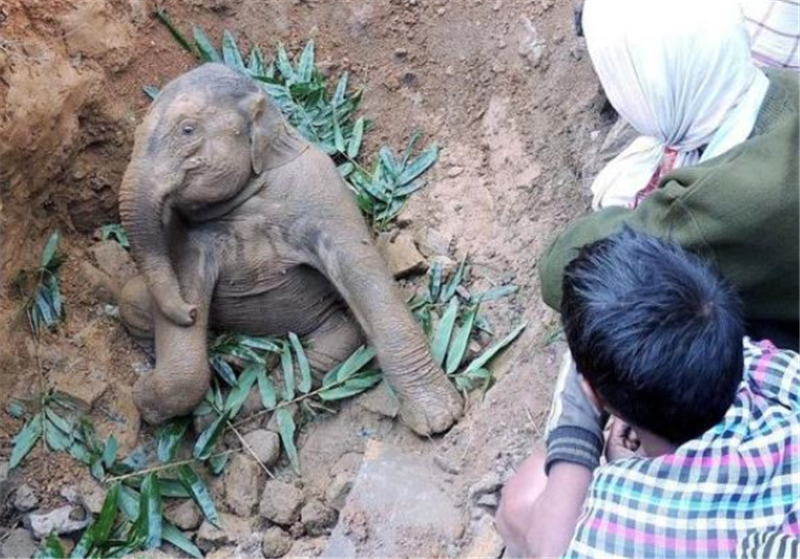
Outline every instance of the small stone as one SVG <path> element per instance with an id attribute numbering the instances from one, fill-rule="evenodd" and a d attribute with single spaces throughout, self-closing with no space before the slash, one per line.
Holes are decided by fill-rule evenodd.
<path id="1" fill-rule="evenodd" d="M 224 545 L 236 544 L 243 540 L 252 533 L 253 527 L 251 521 L 231 514 L 223 513 L 218 513 L 220 528 L 215 526 L 206 520 L 203 521 L 198 532 L 196 543 L 201 549 L 205 550 Z"/>
<path id="2" fill-rule="evenodd" d="M 455 74 L 455 68 L 452 66 L 454 65 L 448 65 L 445 70 L 445 74 L 448 76 L 454 76 Z"/>
<path id="3" fill-rule="evenodd" d="M 488 494 L 495 493 L 500 490 L 502 483 L 497 473 L 491 472 L 485 476 L 471 487 L 469 491 L 470 497 L 476 505 L 481 497 Z"/>
<path id="4" fill-rule="evenodd" d="M 453 237 L 452 235 L 447 235 L 432 227 L 426 227 L 416 231 L 414 237 L 421 253 L 425 256 L 429 258 L 436 256 L 447 256 L 449 252 Z M 457 168 L 462 170 L 464 168 Z"/>
<path id="5" fill-rule="evenodd" d="M 439 455 L 435 455 L 433 459 L 434 463 L 443 471 L 452 475 L 458 475 L 462 472 L 460 467 L 443 456 Z"/>
<path id="6" fill-rule="evenodd" d="M 37 546 L 30 532 L 21 528 L 10 531 L 0 547 L 0 557 L 13 558 L 20 558 L 27 559 L 33 557 L 37 550 Z"/>
<path id="7" fill-rule="evenodd" d="M 484 507 L 493 510 L 497 508 L 499 501 L 497 493 L 489 493 L 491 494 L 486 494 L 477 499 L 476 505 Z"/>
<path id="8" fill-rule="evenodd" d="M 270 527 L 264 532 L 262 542 L 262 553 L 267 559 L 271 559 L 281 557 L 287 553 L 291 547 L 293 542 L 290 536 L 282 529 L 278 527 Z"/>
<path id="9" fill-rule="evenodd" d="M 231 555 L 227 557 L 234 557 L 244 559 L 260 559 L 263 557 L 262 546 L 262 535 L 259 533 L 252 533 L 236 546 Z"/>
<path id="10" fill-rule="evenodd" d="M 382 383 L 368 392 L 359 399 L 359 404 L 366 410 L 390 418 L 394 418 L 399 414 L 400 408 L 400 403 L 397 397 L 393 394 Z"/>
<path id="11" fill-rule="evenodd" d="M 301 521 L 308 535 L 313 536 L 320 536 L 328 533 L 330 528 L 336 521 L 338 516 L 336 512 L 317 499 L 312 499 L 301 509 Z"/>
<path id="12" fill-rule="evenodd" d="M 292 485 L 276 480 L 271 480 L 266 483 L 260 504 L 259 511 L 260 515 L 266 518 L 276 524 L 288 526 L 295 522 L 299 517 L 304 498 L 301 492 Z"/>
<path id="13" fill-rule="evenodd" d="M 436 10 L 436 14 L 439 16 L 443 16 L 446 12 L 445 8 L 443 7 L 441 7 Z"/>
<path id="14" fill-rule="evenodd" d="M 417 248 L 411 235 L 406 231 L 401 231 L 393 240 L 387 235 L 383 234 L 378 238 L 377 246 L 387 263 L 390 271 L 396 279 L 404 278 L 424 273 L 428 267 L 424 257 Z"/>
<path id="15" fill-rule="evenodd" d="M 504 543 L 496 529 L 492 517 L 487 515 L 482 515 L 478 520 L 476 527 L 475 527 L 471 545 L 459 555 L 467 559 L 495 559 L 501 557 L 504 547 Z"/>
<path id="16" fill-rule="evenodd" d="M 108 275 L 120 285 L 123 285 L 132 278 L 138 274 L 136 267 L 130 254 L 120 245 L 116 241 L 108 240 L 93 245 L 90 249 L 99 269 Z"/>
<path id="17" fill-rule="evenodd" d="M 82 507 L 69 505 L 65 505 L 47 513 L 39 514 L 29 514 L 29 518 L 31 530 L 37 539 L 42 539 L 52 532 L 57 535 L 74 533 L 88 526 L 92 522 L 92 517 Z"/>
<path id="18" fill-rule="evenodd" d="M 344 508 L 348 494 L 349 494 L 353 486 L 353 482 L 348 475 L 337 475 L 328 486 L 325 492 L 325 500 L 329 506 L 335 510 L 340 511 Z"/>
<path id="19" fill-rule="evenodd" d="M 234 513 L 242 517 L 250 516 L 254 507 L 258 501 L 258 479 L 261 471 L 259 466 L 251 457 L 244 454 L 237 454 L 232 457 L 226 470 L 224 483 L 225 489 L 225 502 Z"/>
<path id="20" fill-rule="evenodd" d="M 178 505 L 166 509 L 165 514 L 166 518 L 181 530 L 192 531 L 198 528 L 203 520 L 203 516 L 194 501 L 188 499 L 180 500 Z"/>
<path id="21" fill-rule="evenodd" d="M 36 508 L 39 502 L 32 488 L 27 484 L 23 484 L 15 492 L 13 500 L 13 504 L 16 509 L 21 512 L 28 512 Z"/>
<path id="22" fill-rule="evenodd" d="M 279 460 L 281 449 L 280 437 L 277 433 L 263 429 L 259 429 L 246 434 L 243 437 L 245 441 L 258 458 L 265 466 L 271 467 Z"/>
<path id="23" fill-rule="evenodd" d="M 293 540 L 297 540 L 304 537 L 306 533 L 304 525 L 299 520 L 290 526 L 288 530 L 289 535 L 291 536 Z"/>
<path id="24" fill-rule="evenodd" d="M 399 47 L 394 50 L 394 56 L 399 59 L 403 59 L 407 57 L 408 55 L 408 50 L 405 48 Z"/>
<path id="25" fill-rule="evenodd" d="M 464 170 L 464 168 L 460 166 L 451 166 L 447 171 L 447 176 L 453 178 L 458 176 L 462 174 Z"/>
<path id="26" fill-rule="evenodd" d="M 69 372 L 55 376 L 53 383 L 55 392 L 69 401 L 73 404 L 81 411 L 85 413 L 90 412 L 97 401 L 105 394 L 109 387 L 109 383 L 104 380 L 105 374 L 99 371 L 89 374 L 76 374 Z"/>
<path id="27" fill-rule="evenodd" d="M 78 502 L 84 506 L 91 514 L 98 514 L 101 512 L 105 497 L 105 491 L 102 485 L 92 478 L 86 478 L 79 483 L 78 488 Z"/>
<path id="28" fill-rule="evenodd" d="M 225 546 L 217 549 L 209 553 L 205 557 L 205 559 L 229 559 L 235 557 L 239 557 L 236 553 L 236 546 Z"/>
<path id="29" fill-rule="evenodd" d="M 581 60 L 583 56 L 583 52 L 581 48 L 579 47 L 574 47 L 570 49 L 570 54 L 575 61 L 579 61 Z"/>

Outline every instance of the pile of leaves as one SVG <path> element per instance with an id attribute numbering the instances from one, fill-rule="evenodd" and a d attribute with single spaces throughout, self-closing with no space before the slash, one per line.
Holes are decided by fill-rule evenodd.
<path id="1" fill-rule="evenodd" d="M 309 41 L 294 64 L 282 43 L 276 46 L 274 59 L 267 64 L 261 48 L 255 45 L 245 57 L 232 34 L 227 30 L 223 32 L 221 50 L 217 50 L 202 29 L 197 26 L 193 27 L 193 41 L 188 40 L 163 11 L 158 13 L 159 19 L 183 48 L 197 57 L 199 62 L 221 62 L 259 82 L 288 120 L 302 135 L 332 157 L 337 164 L 340 174 L 355 194 L 360 208 L 376 230 L 382 231 L 395 219 L 405 205 L 410 195 L 424 187 L 426 183 L 419 177 L 434 164 L 439 156 L 436 144 L 426 148 L 416 158 L 412 157 L 420 134 L 413 135 L 406 149 L 398 158 L 388 146 L 381 147 L 372 165 L 364 164 L 361 150 L 364 135 L 371 127 L 371 122 L 363 117 L 353 118 L 364 93 L 360 90 L 348 94 L 348 73 L 344 72 L 340 77 L 331 95 L 325 78 L 316 67 L 314 41 Z M 143 89 L 154 100 L 159 91 L 151 85 Z"/>
<path id="2" fill-rule="evenodd" d="M 43 327 L 49 331 L 54 330 L 63 317 L 64 313 L 58 275 L 58 271 L 64 259 L 58 250 L 60 237 L 59 232 L 55 230 L 49 237 L 42 254 L 39 267 L 33 270 L 21 270 L 17 275 L 12 283 L 25 301 L 20 312 L 25 312 L 30 331 L 37 340 Z"/>

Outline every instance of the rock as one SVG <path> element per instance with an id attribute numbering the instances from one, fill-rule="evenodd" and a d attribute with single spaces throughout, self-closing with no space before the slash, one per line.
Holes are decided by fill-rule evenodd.
<path id="1" fill-rule="evenodd" d="M 292 485 L 275 480 L 270 480 L 265 485 L 260 505 L 259 511 L 260 515 L 277 524 L 286 526 L 290 525 L 299 518 L 304 499 L 302 493 Z"/>
<path id="2" fill-rule="evenodd" d="M 97 401 L 105 394 L 109 387 L 108 383 L 105 379 L 106 375 L 98 370 L 85 373 L 76 373 L 72 371 L 66 371 L 61 374 L 54 375 L 53 385 L 56 393 L 68 400 L 81 411 L 85 413 L 90 412 Z"/>
<path id="3" fill-rule="evenodd" d="M 308 535 L 313 536 L 320 536 L 328 533 L 330 527 L 337 521 L 337 515 L 336 511 L 328 507 L 318 499 L 312 499 L 301 509 L 301 521 Z"/>
<path id="4" fill-rule="evenodd" d="M 52 532 L 57 535 L 74 533 L 88 526 L 92 522 L 92 517 L 80 506 L 66 505 L 47 513 L 39 514 L 30 514 L 29 518 L 31 530 L 37 539 L 42 539 Z"/>
<path id="5" fill-rule="evenodd" d="M 482 497 L 489 494 L 493 494 L 500 490 L 502 483 L 497 473 L 493 472 L 490 472 L 470 488 L 469 492 L 470 498 L 474 504 L 478 505 L 481 498 Z"/>
<path id="6" fill-rule="evenodd" d="M 480 496 L 477 500 L 475 504 L 482 507 L 489 509 L 493 511 L 497 508 L 499 503 L 499 499 L 497 493 L 491 493 Z"/>
<path id="7" fill-rule="evenodd" d="M 201 524 L 203 517 L 198 507 L 192 500 L 186 499 L 180 501 L 178 505 L 165 509 L 165 517 L 177 527 L 182 530 L 189 531 L 195 530 Z"/>
<path id="8" fill-rule="evenodd" d="M 441 455 L 436 455 L 433 459 L 434 462 L 442 471 L 452 475 L 459 475 L 461 472 L 461 468 L 457 464 Z"/>
<path id="9" fill-rule="evenodd" d="M 109 275 L 103 272 L 87 261 L 80 262 L 80 272 L 86 286 L 88 286 L 98 301 L 103 303 L 114 304 L 117 300 L 117 295 L 120 290 L 119 284 Z"/>
<path id="10" fill-rule="evenodd" d="M 23 484 L 15 492 L 13 500 L 13 504 L 16 509 L 21 512 L 28 512 L 36 508 L 39 502 L 32 488 L 27 484 Z"/>
<path id="11" fill-rule="evenodd" d="M 262 540 L 262 553 L 267 559 L 271 559 L 281 557 L 287 553 L 291 547 L 293 542 L 291 538 L 285 531 L 278 527 L 270 527 L 264 532 Z"/>
<path id="12" fill-rule="evenodd" d="M 498 533 L 495 527 L 493 518 L 490 516 L 484 516 L 479 520 L 475 529 L 471 545 L 459 554 L 466 559 L 495 559 L 501 557 L 505 545 L 503 540 Z"/>
<path id="13" fill-rule="evenodd" d="M 248 519 L 225 513 L 219 513 L 219 520 L 220 528 L 216 527 L 206 520 L 203 521 L 197 534 L 196 542 L 199 547 L 206 551 L 212 548 L 226 545 L 237 544 L 242 541 L 251 534 L 253 529 L 252 522 Z"/>
<path id="14" fill-rule="evenodd" d="M 399 279 L 424 273 L 428 267 L 424 257 L 419 251 L 415 245 L 412 236 L 406 231 L 401 231 L 393 240 L 387 235 L 382 234 L 377 241 L 377 247 L 386 261 L 389 269 L 396 279 Z"/>
<path id="15" fill-rule="evenodd" d="M 265 466 L 271 467 L 279 460 L 281 449 L 280 437 L 277 433 L 263 429 L 259 429 L 251 432 L 244 435 L 244 439 L 258 458 Z"/>
<path id="16" fill-rule="evenodd" d="M 371 390 L 366 394 L 359 398 L 358 402 L 365 410 L 394 419 L 399 413 L 400 409 L 400 403 L 396 396 L 389 392 L 388 388 L 383 383 Z"/>
<path id="17" fill-rule="evenodd" d="M 109 276 L 121 286 L 139 273 L 129 253 L 120 245 L 116 241 L 108 240 L 93 245 L 90 250 L 100 270 Z"/>
<path id="18" fill-rule="evenodd" d="M 13 558 L 22 558 L 27 559 L 33 557 L 37 550 L 37 546 L 31 534 L 28 530 L 19 528 L 10 531 L 0 547 L 0 557 Z"/>
<path id="19" fill-rule="evenodd" d="M 250 516 L 255 505 L 258 501 L 258 479 L 261 471 L 259 465 L 249 456 L 243 453 L 234 455 L 226 469 L 224 482 L 226 503 L 234 513 L 240 516 Z"/>
<path id="20" fill-rule="evenodd" d="M 259 533 L 253 533 L 248 536 L 235 547 L 232 554 L 226 557 L 235 557 L 241 559 L 263 559 L 264 556 L 262 550 L 262 535 Z"/>
<path id="21" fill-rule="evenodd" d="M 329 506 L 338 511 L 341 511 L 345 506 L 347 497 L 353 486 L 353 482 L 348 475 L 339 475 L 334 478 L 325 491 L 325 500 Z"/>
<path id="22" fill-rule="evenodd" d="M 78 503 L 84 506 L 91 514 L 99 514 L 105 499 L 105 491 L 102 485 L 92 478 L 86 478 L 81 481 L 78 486 Z"/>

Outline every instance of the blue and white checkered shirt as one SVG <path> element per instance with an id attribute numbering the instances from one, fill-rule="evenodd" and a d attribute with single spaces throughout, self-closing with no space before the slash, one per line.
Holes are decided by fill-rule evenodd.
<path id="1" fill-rule="evenodd" d="M 687 558 L 735 557 L 742 554 L 743 541 L 753 532 L 778 531 L 796 538 L 800 535 L 800 356 L 795 352 L 779 350 L 767 342 L 755 343 L 745 339 L 745 375 L 734 402 L 722 422 L 699 438 L 681 446 L 674 453 L 654 458 L 633 458 L 616 461 L 597 469 L 575 534 L 565 557 L 572 558 Z"/>

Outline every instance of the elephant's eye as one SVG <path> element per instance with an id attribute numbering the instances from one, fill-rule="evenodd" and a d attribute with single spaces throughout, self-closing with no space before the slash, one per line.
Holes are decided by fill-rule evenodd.
<path id="1" fill-rule="evenodd" d="M 192 124 L 188 124 L 188 123 L 183 125 L 181 130 L 183 135 L 188 136 L 193 134 L 195 130 L 195 126 Z"/>

